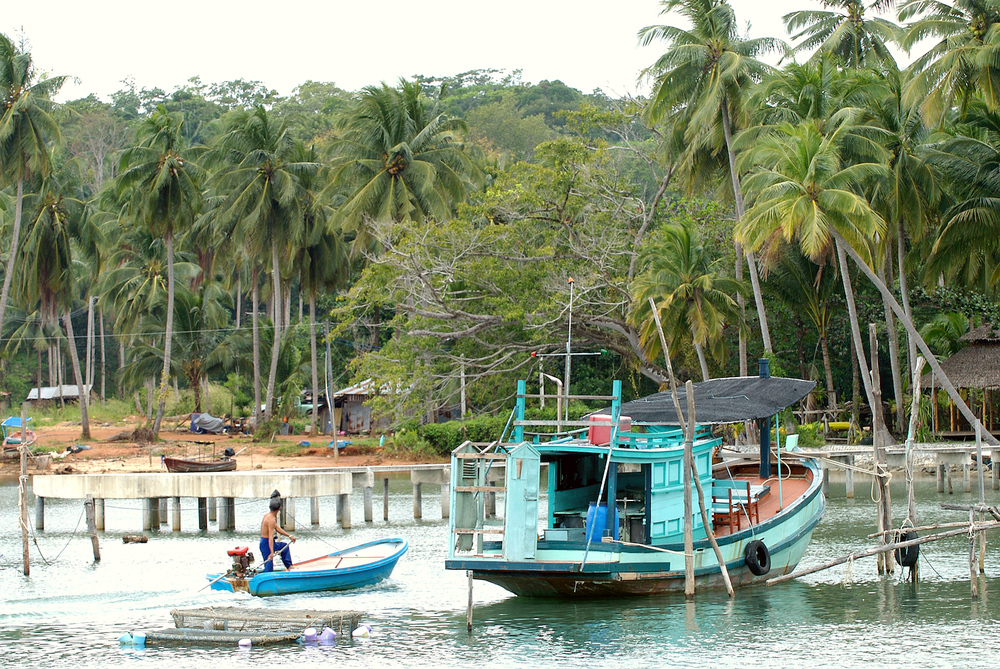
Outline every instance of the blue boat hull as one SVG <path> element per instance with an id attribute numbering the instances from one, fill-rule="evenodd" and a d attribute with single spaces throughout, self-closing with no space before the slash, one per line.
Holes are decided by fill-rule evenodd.
<path id="1" fill-rule="evenodd" d="M 355 589 L 377 583 L 389 577 L 399 559 L 408 549 L 407 541 L 401 539 L 390 539 L 371 542 L 329 554 L 327 558 L 333 558 L 371 547 L 380 546 L 391 547 L 392 553 L 376 561 L 357 566 L 331 569 L 277 571 L 260 573 L 248 579 L 228 577 L 215 580 L 211 585 L 211 589 L 226 591 L 245 591 L 254 596 L 274 596 L 298 593 Z M 217 575 L 208 575 L 208 579 L 219 579 Z"/>

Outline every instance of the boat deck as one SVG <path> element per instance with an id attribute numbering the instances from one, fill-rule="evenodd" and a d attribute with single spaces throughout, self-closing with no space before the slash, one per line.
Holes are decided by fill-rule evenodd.
<path id="1" fill-rule="evenodd" d="M 716 496 L 713 501 L 713 528 L 716 536 L 725 536 L 746 528 L 751 524 L 758 524 L 766 522 L 791 505 L 807 491 L 812 481 L 811 473 L 807 469 L 795 466 L 790 475 L 783 475 L 779 484 L 777 477 L 762 479 L 755 470 L 757 467 L 739 466 L 731 469 L 734 492 L 740 490 L 745 482 L 750 484 L 751 493 L 749 502 L 745 491 L 734 496 L 731 507 L 728 497 Z"/>

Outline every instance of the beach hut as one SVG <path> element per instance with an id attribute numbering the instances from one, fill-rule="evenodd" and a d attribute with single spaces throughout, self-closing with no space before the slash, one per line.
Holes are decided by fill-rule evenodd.
<path id="1" fill-rule="evenodd" d="M 940 363 L 942 370 L 954 386 L 962 391 L 977 390 L 982 392 L 978 402 L 970 402 L 970 406 L 978 413 L 983 424 L 993 433 L 996 422 L 993 391 L 1000 388 L 1000 329 L 985 324 L 970 331 L 960 338 L 967 346 Z M 969 437 L 975 435 L 969 425 L 952 406 L 949 411 L 947 429 L 942 429 L 939 418 L 939 410 L 936 392 L 932 394 L 933 418 L 932 430 L 941 436 L 954 438 Z M 921 378 L 921 387 L 925 389 L 940 389 L 940 382 L 935 380 L 931 371 Z"/>

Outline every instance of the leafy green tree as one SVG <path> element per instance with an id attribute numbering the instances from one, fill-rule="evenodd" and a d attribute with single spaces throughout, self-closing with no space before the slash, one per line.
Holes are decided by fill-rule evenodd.
<path id="1" fill-rule="evenodd" d="M 443 220 L 450 216 L 456 204 L 466 199 L 480 173 L 460 142 L 460 134 L 466 130 L 465 122 L 439 112 L 437 103 L 423 95 L 418 84 L 402 80 L 395 89 L 386 85 L 365 87 L 353 108 L 343 119 L 340 136 L 332 145 L 333 166 L 330 184 L 323 194 L 328 200 L 342 194 L 345 200 L 338 207 L 337 217 L 348 231 L 357 231 L 361 244 L 366 240 L 365 229 L 371 221 L 421 221 L 428 217 Z"/>
<path id="2" fill-rule="evenodd" d="M 80 393 L 79 400 L 83 438 L 90 438 L 88 414 L 88 398 L 82 376 L 71 319 L 73 302 L 75 294 L 74 265 L 81 255 L 79 251 L 74 255 L 74 249 L 84 249 L 92 254 L 97 254 L 97 234 L 87 217 L 84 203 L 74 198 L 64 196 L 61 191 L 64 185 L 51 178 L 44 182 L 40 193 L 27 200 L 33 215 L 28 228 L 23 251 L 24 265 L 19 292 L 25 302 L 37 304 L 43 329 L 52 329 L 62 315 L 76 383 Z"/>
<path id="3" fill-rule="evenodd" d="M 880 17 L 866 16 L 866 12 L 883 10 L 892 4 L 891 0 L 876 0 L 866 7 L 864 2 L 857 0 L 822 0 L 823 5 L 838 10 L 798 10 L 785 15 L 782 19 L 793 40 L 800 41 L 795 47 L 796 51 L 816 50 L 813 58 L 826 53 L 835 54 L 847 67 L 856 68 L 876 66 L 895 61 L 888 45 L 898 40 L 899 27 L 889 21 Z"/>
<path id="4" fill-rule="evenodd" d="M 125 201 L 124 213 L 145 227 L 155 236 L 162 236 L 165 243 L 168 285 L 164 342 L 164 356 L 158 407 L 153 427 L 154 436 L 158 434 L 165 406 L 167 385 L 170 377 L 170 358 L 172 347 L 175 284 L 174 267 L 174 237 L 191 226 L 202 204 L 202 191 L 203 171 L 192 159 L 192 155 L 183 144 L 181 132 L 181 117 L 170 114 L 161 107 L 143 122 L 140 128 L 140 143 L 123 152 L 116 186 L 119 196 Z"/>
<path id="5" fill-rule="evenodd" d="M 39 77 L 30 54 L 5 35 L 0 34 L 0 186 L 15 185 L 16 196 L 10 249 L 0 297 L 0 332 L 3 327 L 3 322 L 16 262 L 19 256 L 19 242 L 25 182 L 35 176 L 45 177 L 51 168 L 48 142 L 60 140 L 59 128 L 50 114 L 52 96 L 60 90 L 66 77 Z"/>
<path id="6" fill-rule="evenodd" d="M 981 96 L 990 109 L 997 109 L 1000 104 L 1000 68 L 997 51 L 1000 37 L 1000 4 L 995 0 L 956 0 L 950 4 L 937 0 L 906 0 L 898 8 L 898 19 L 907 24 L 900 45 L 908 51 L 925 40 L 937 38 L 928 50 L 914 60 L 909 69 L 910 76 L 906 91 L 906 103 L 915 105 L 919 103 L 926 125 L 942 125 L 955 105 L 963 115 L 972 99 Z"/>
<path id="7" fill-rule="evenodd" d="M 484 148 L 487 152 L 498 151 L 503 155 L 509 155 L 515 160 L 530 160 L 537 145 L 545 141 L 554 139 L 556 133 L 546 125 L 543 114 L 525 116 L 518 109 L 513 95 L 505 95 L 502 101 L 479 106 L 469 112 L 466 119 L 468 123 L 470 139 Z"/>
<path id="8" fill-rule="evenodd" d="M 275 119 L 273 114 L 258 106 L 251 111 L 236 111 L 229 119 L 226 132 L 213 149 L 210 158 L 221 166 L 213 177 L 212 188 L 223 197 L 215 213 L 216 224 L 224 236 L 242 239 L 247 246 L 247 256 L 257 262 L 269 258 L 271 264 L 275 330 L 265 404 L 266 418 L 273 415 L 278 356 L 281 343 L 282 282 L 281 263 L 301 242 L 304 235 L 304 213 L 305 199 L 302 178 L 319 170 L 319 164 L 309 161 L 301 161 L 295 142 L 286 124 Z M 260 388 L 259 360 L 255 350 L 255 390 Z M 257 310 L 254 314 L 255 342 L 259 339 Z"/>
<path id="9" fill-rule="evenodd" d="M 645 46 L 657 41 L 667 42 L 668 50 L 645 72 L 653 81 L 653 94 L 648 107 L 648 118 L 652 123 L 668 116 L 683 117 L 686 143 L 694 149 L 727 150 L 737 223 L 743 218 L 743 200 L 732 137 L 742 126 L 746 112 L 744 107 L 745 91 L 753 81 L 759 81 L 773 69 L 757 57 L 784 48 L 783 43 L 772 38 L 743 39 L 739 37 L 735 13 L 725 0 L 662 0 L 661 15 L 676 11 L 691 23 L 690 30 L 664 25 L 645 27 L 639 33 L 640 43 Z M 773 353 L 754 258 L 748 251 L 747 257 L 765 352 Z M 740 339 L 740 359 L 741 375 L 746 373 L 745 343 Z M 742 281 L 742 262 L 738 262 L 736 280 Z M 715 130 L 722 123 L 722 143 Z"/>
<path id="10" fill-rule="evenodd" d="M 752 248 L 797 240 L 801 251 L 815 261 L 824 261 L 836 247 L 857 357 L 870 406 L 874 406 L 873 391 L 864 358 L 855 302 L 847 262 L 848 254 L 884 297 L 924 353 L 943 386 L 972 425 L 977 420 L 945 376 L 925 343 L 883 282 L 871 268 L 872 258 L 870 244 L 876 234 L 884 234 L 885 222 L 856 189 L 873 179 L 886 179 L 888 168 L 881 162 L 863 162 L 846 165 L 841 154 L 844 136 L 856 127 L 857 110 L 847 108 L 832 116 L 824 135 L 810 121 L 798 125 L 784 124 L 760 142 L 741 159 L 753 170 L 746 187 L 753 197 L 753 203 L 735 233 Z"/>
<path id="11" fill-rule="evenodd" d="M 726 348 L 723 343 L 722 330 L 728 324 L 742 327 L 738 305 L 732 296 L 744 290 L 740 283 L 726 276 L 718 260 L 711 261 L 700 241 L 697 231 L 692 225 L 675 224 L 667 226 L 651 239 L 641 255 L 639 262 L 641 269 L 632 284 L 632 305 L 629 318 L 640 334 L 650 360 L 663 353 L 648 299 L 656 304 L 668 343 L 682 337 L 691 337 L 700 363 L 703 380 L 710 378 L 704 347 L 708 346 L 716 359 L 724 359 Z"/>

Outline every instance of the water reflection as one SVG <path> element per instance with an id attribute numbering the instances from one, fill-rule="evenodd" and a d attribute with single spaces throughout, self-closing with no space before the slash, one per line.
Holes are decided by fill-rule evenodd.
<path id="1" fill-rule="evenodd" d="M 204 575 L 224 565 L 226 548 L 252 540 L 260 518 L 253 504 L 238 508 L 236 533 L 163 530 L 151 533 L 149 544 L 122 544 L 120 535 L 141 525 L 141 505 L 117 501 L 108 510 L 109 530 L 101 535 L 102 562 L 94 565 L 88 539 L 73 532 L 81 509 L 78 501 L 50 500 L 46 506 L 46 530 L 36 537 L 47 558 L 65 550 L 53 565 L 45 565 L 32 547 L 32 577 L 20 574 L 20 535 L 16 521 L 16 487 L 0 485 L 0 587 L 6 605 L 0 609 L 0 666 L 131 666 L 138 662 L 205 668 L 250 663 L 280 666 L 387 666 L 502 667 L 710 667 L 771 660 L 790 667 L 893 666 L 984 666 L 1000 648 L 999 613 L 989 593 L 1000 567 L 996 553 L 986 553 L 986 576 L 978 576 L 979 599 L 970 599 L 967 539 L 963 537 L 922 546 L 920 584 L 909 583 L 902 568 L 890 577 L 878 577 L 872 558 L 770 588 L 740 590 L 732 600 L 723 592 L 702 592 L 690 603 L 681 594 L 618 600 L 555 600 L 513 597 L 491 584 L 476 582 L 473 632 L 465 627 L 466 574 L 444 571 L 447 527 L 428 504 L 423 521 L 412 520 L 411 486 L 404 480 L 391 488 L 390 522 L 359 523 L 349 532 L 328 524 L 302 532 L 299 548 L 302 557 L 384 536 L 406 536 L 411 548 L 390 580 L 374 587 L 337 595 L 314 593 L 262 600 L 204 589 Z M 145 649 L 120 648 L 116 640 L 124 631 L 146 631 L 172 625 L 170 609 L 209 605 L 363 610 L 375 629 L 369 640 L 340 637 L 335 645 L 240 648 L 149 646 Z M 875 530 L 873 505 L 863 497 L 847 501 L 834 487 L 824 520 L 815 533 L 803 565 L 820 563 L 870 545 L 866 535 Z M 931 479 L 918 492 L 920 523 L 957 521 L 956 512 L 942 512 L 940 502 L 972 501 L 971 495 L 938 496 Z M 182 509 L 182 527 L 197 528 L 194 508 Z M 321 518 L 327 523 L 335 514 L 332 499 L 321 504 Z"/>

